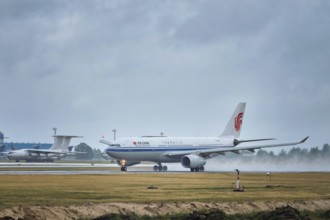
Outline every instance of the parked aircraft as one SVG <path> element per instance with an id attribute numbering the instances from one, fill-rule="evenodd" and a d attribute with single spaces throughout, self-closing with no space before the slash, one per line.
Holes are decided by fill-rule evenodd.
<path id="1" fill-rule="evenodd" d="M 79 152 L 69 151 L 68 149 L 71 139 L 71 138 L 75 138 L 80 136 L 55 135 L 54 138 L 54 144 L 48 149 L 40 149 L 36 148 L 30 149 L 26 149 L 12 150 L 7 153 L 7 158 L 10 160 L 16 160 L 18 163 L 20 160 L 24 160 L 28 162 L 53 162 L 55 158 L 56 159 L 60 159 L 69 154 L 81 153 L 83 152 Z"/>
<path id="2" fill-rule="evenodd" d="M 204 171 L 204 167 L 207 159 L 212 158 L 219 155 L 223 155 L 227 152 L 231 152 L 239 154 L 241 150 L 247 150 L 253 152 L 257 149 L 273 147 L 277 147 L 295 145 L 303 143 L 309 138 L 307 137 L 300 141 L 296 142 L 288 143 L 273 144 L 254 146 L 246 146 L 238 147 L 237 145 L 246 142 L 273 140 L 269 138 L 265 139 L 261 139 L 243 140 L 239 139 L 246 103 L 239 103 L 221 135 L 214 137 L 177 137 L 155 136 L 130 137 L 118 139 L 114 141 L 99 140 L 101 142 L 110 146 L 105 150 L 108 155 L 117 160 L 118 165 L 120 165 L 122 171 L 126 171 L 128 166 L 136 165 L 143 161 L 149 161 L 157 163 L 154 167 L 154 171 L 166 171 L 168 166 L 162 166 L 162 163 L 170 163 L 181 162 L 183 167 L 188 168 L 193 172 Z"/>

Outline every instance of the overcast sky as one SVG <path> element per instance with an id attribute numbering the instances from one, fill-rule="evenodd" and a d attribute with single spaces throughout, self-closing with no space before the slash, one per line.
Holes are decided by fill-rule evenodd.
<path id="1" fill-rule="evenodd" d="M 1 130 L 8 137 L 7 142 L 52 142 L 53 127 L 57 127 L 58 134 L 81 135 L 84 139 L 74 140 L 72 144 L 85 142 L 94 148 L 105 148 L 98 141 L 103 137 L 112 140 L 112 130 L 116 127 L 118 137 L 148 135 L 157 135 L 162 132 L 169 136 L 216 136 L 221 134 L 238 102 L 247 102 L 241 139 L 278 137 L 278 142 L 295 141 L 309 135 L 310 139 L 303 147 L 322 147 L 324 143 L 330 143 L 330 121 L 329 117 L 330 101 L 330 1 L 285 1 L 220 1 L 216 0 L 158 1 L 148 0 L 88 1 L 0 0 L 0 89 L 2 96 L 0 112 Z"/>

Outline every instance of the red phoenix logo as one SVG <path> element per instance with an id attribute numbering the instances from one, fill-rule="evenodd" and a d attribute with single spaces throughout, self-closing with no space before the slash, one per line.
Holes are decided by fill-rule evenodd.
<path id="1" fill-rule="evenodd" d="M 236 118 L 235 116 L 235 130 L 238 131 L 240 130 L 242 122 L 243 114 L 243 112 L 240 112 L 237 116 Z"/>

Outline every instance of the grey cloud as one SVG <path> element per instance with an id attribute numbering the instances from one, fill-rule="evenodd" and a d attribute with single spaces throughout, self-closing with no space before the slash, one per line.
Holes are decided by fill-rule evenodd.
<path id="1" fill-rule="evenodd" d="M 0 37 L 0 79 L 4 84 L 0 90 L 5 95 L 2 101 L 6 104 L 0 111 L 4 132 L 14 134 L 22 140 L 49 140 L 52 126 L 57 126 L 61 132 L 84 135 L 87 142 L 98 147 L 97 139 L 117 127 L 120 136 L 140 135 L 163 132 L 173 135 L 216 135 L 220 133 L 237 102 L 248 101 L 244 137 L 268 137 L 274 134 L 289 140 L 307 134 L 318 136 L 314 143 L 327 141 L 325 130 L 329 128 L 324 118 L 329 101 L 329 64 L 326 60 L 329 56 L 328 1 L 302 2 L 280 2 L 243 1 L 233 2 L 211 1 L 54 1 L 2 1 L 0 8 L 7 12 L 1 13 L 0 26 L 2 33 Z M 315 127 L 321 128 L 316 132 L 310 131 Z"/>
<path id="2" fill-rule="evenodd" d="M 203 43 L 212 43 L 216 42 L 229 41 L 234 38 L 242 39 L 247 38 L 265 29 L 278 13 L 279 3 L 275 2 L 267 2 L 257 1 L 254 4 L 249 1 L 237 1 L 233 2 L 215 1 L 203 1 L 198 3 L 196 7 L 194 7 L 195 15 L 180 26 L 177 29 L 175 36 L 179 40 L 202 44 Z"/>

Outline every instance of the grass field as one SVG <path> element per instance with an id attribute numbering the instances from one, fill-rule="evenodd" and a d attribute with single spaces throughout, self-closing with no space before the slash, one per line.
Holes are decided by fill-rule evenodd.
<path id="1" fill-rule="evenodd" d="M 236 178 L 236 173 L 188 173 L 134 174 L 123 173 L 107 175 L 0 175 L 0 207 L 11 207 L 21 205 L 66 205 L 90 203 L 127 202 L 140 203 L 178 201 L 205 201 L 203 202 L 226 201 L 275 200 L 279 201 L 292 200 L 315 199 L 330 199 L 330 173 L 273 173 L 271 183 L 265 173 L 240 173 L 241 185 L 244 185 L 245 192 L 232 192 Z M 157 189 L 146 189 L 151 185 L 159 187 Z M 266 188 L 265 185 L 273 185 L 278 187 Z"/>

